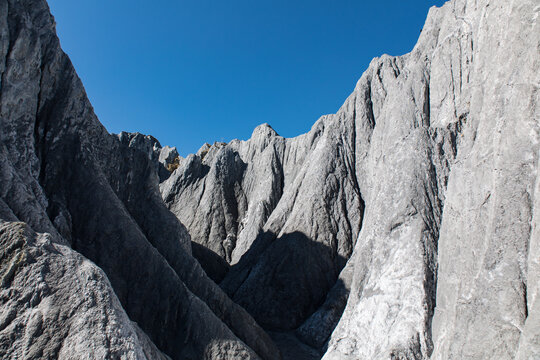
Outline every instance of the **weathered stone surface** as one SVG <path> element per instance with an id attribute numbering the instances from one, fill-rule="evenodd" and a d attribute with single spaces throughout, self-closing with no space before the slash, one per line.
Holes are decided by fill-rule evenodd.
<path id="1" fill-rule="evenodd" d="M 166 204 L 186 226 L 192 240 L 228 260 L 224 239 L 231 234 L 237 238 L 230 260 L 231 268 L 220 285 L 268 330 L 296 330 L 297 336 L 311 346 L 328 348 L 324 359 L 435 358 L 535 358 L 539 331 L 534 322 L 538 275 L 537 228 L 535 206 L 538 162 L 539 6 L 530 0 L 508 2 L 452 0 L 440 8 L 432 8 L 414 51 L 401 57 L 384 56 L 374 60 L 338 113 L 321 118 L 308 134 L 292 139 L 282 139 L 267 124 L 256 128 L 250 140 L 204 146 L 160 186 Z M 339 318 L 339 322 L 329 341 L 325 344 Z"/>
<path id="2" fill-rule="evenodd" d="M 122 308 L 105 303 L 102 307 L 105 312 L 123 310 L 142 330 L 137 329 L 129 322 L 117 323 L 110 331 L 124 332 L 134 348 L 155 349 L 154 345 L 172 358 L 279 358 L 279 352 L 270 338 L 244 310 L 230 300 L 217 285 L 208 278 L 192 255 L 189 235 L 181 223 L 166 209 L 159 192 L 159 167 L 176 158 L 175 150 L 161 149 L 157 140 L 138 134 L 110 135 L 98 121 L 67 56 L 61 51 L 54 29 L 54 21 L 45 2 L 38 0 L 13 1 L 4 0 L 0 2 L 1 59 L 0 126 L 0 214 L 3 220 L 25 222 L 35 231 L 48 234 L 54 246 L 68 246 L 100 267 L 108 277 L 98 283 L 95 292 L 111 291 L 107 278 Z M 11 357 L 45 340 L 36 337 L 18 338 L 22 333 L 12 332 L 12 343 L 7 343 L 3 351 Z M 92 332 L 106 339 L 97 310 L 80 314 L 86 325 L 81 331 Z M 52 311 L 69 313 L 69 278 L 66 274 L 66 284 L 60 284 Z M 56 271 L 77 272 L 76 262 L 68 262 L 63 268 L 43 267 L 43 274 L 51 279 L 65 279 Z M 96 342 L 95 352 L 105 354 L 114 350 L 107 342 Z M 65 337 L 65 349 L 78 346 L 81 336 Z M 8 295 L 0 304 L 6 315 L 14 312 Z M 63 326 L 60 322 L 44 329 L 47 333 Z M 17 322 L 27 327 L 28 316 L 23 315 Z M 14 281 L 15 289 L 26 286 Z"/>
<path id="3" fill-rule="evenodd" d="M 506 2 L 484 1 L 457 1 L 445 10 L 467 26 L 474 49 L 468 79 L 467 92 L 456 97 L 460 103 L 468 104 L 467 130 L 455 164 L 450 174 L 439 243 L 439 271 L 437 289 L 437 306 L 433 323 L 435 349 L 432 358 L 437 359 L 459 358 L 468 359 L 488 359 L 539 358 L 538 287 L 540 281 L 538 270 L 538 210 L 538 188 L 540 116 L 540 21 L 540 4 L 533 0 Z"/>
<path id="4" fill-rule="evenodd" d="M 159 176 L 160 182 L 166 180 L 170 175 L 179 165 L 183 159 L 180 157 L 176 148 L 167 146 L 162 147 L 158 140 L 151 136 L 138 133 L 133 133 L 121 132 L 118 136 L 118 138 L 122 144 L 139 150 L 146 154 L 151 161 L 155 164 L 157 172 Z"/>
<path id="5" fill-rule="evenodd" d="M 135 324 L 131 322 L 123 309 L 103 271 L 79 254 L 68 247 L 50 241 L 48 234 L 36 234 L 26 224 L 18 222 L 2 222 L 0 226 L 0 249 L 2 253 L 0 296 L 0 358 L 23 359 L 54 358 L 63 359 L 86 358 L 167 359 Z"/>
<path id="6" fill-rule="evenodd" d="M 540 181 L 538 175 L 540 148 L 540 37 L 538 0 L 454 0 L 430 11 L 417 45 L 407 56 L 375 58 L 337 114 L 322 116 L 307 134 L 290 139 L 281 138 L 267 123 L 256 128 L 249 140 L 203 145 L 197 153 L 181 159 L 174 148 L 162 147 L 155 138 L 136 133 L 108 134 L 97 120 L 69 60 L 60 49 L 46 3 L 40 0 L 0 0 L 0 356 L 5 357 L 88 357 L 233 359 L 240 358 L 281 358 L 265 327 L 288 359 L 536 359 L 540 357 L 539 293 L 540 259 Z"/>
<path id="7" fill-rule="evenodd" d="M 309 133 L 293 139 L 282 139 L 267 123 L 257 127 L 249 141 L 234 141 L 229 144 L 204 145 L 196 155 L 192 155 L 160 186 L 164 200 L 170 208 L 187 227 L 193 241 L 221 256 L 233 265 L 221 285 L 234 300 L 248 310 L 263 327 L 275 330 L 289 330 L 297 327 L 312 314 L 323 301 L 328 291 L 333 285 L 351 253 L 360 227 L 363 206 L 356 181 L 354 163 L 355 132 L 353 122 L 341 115 L 322 117 Z M 226 249 L 233 248 L 229 258 Z"/>
<path id="8" fill-rule="evenodd" d="M 360 191 L 366 202 L 366 217 L 354 252 L 356 257 L 353 283 L 345 312 L 332 336 L 324 359 L 392 358 L 409 359 L 508 359 L 538 356 L 538 327 L 533 325 L 535 298 L 528 295 L 530 285 L 535 289 L 538 279 L 534 271 L 537 261 L 534 254 L 537 235 L 530 223 L 535 211 L 533 189 L 537 180 L 539 118 L 538 113 L 539 55 L 538 4 L 533 1 L 455 1 L 431 10 L 419 41 L 412 53 L 399 58 L 384 57 L 374 62 L 364 77 L 371 89 L 375 126 L 370 142 L 370 154 L 356 166 L 366 171 L 359 174 Z"/>

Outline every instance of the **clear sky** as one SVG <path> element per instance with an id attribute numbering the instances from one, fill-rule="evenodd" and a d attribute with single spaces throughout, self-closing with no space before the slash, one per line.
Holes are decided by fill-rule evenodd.
<path id="1" fill-rule="evenodd" d="M 126 0 L 48 0 L 51 10 L 56 19 L 59 38 L 82 80 L 97 115 L 110 132 L 135 131 L 153 135 L 164 145 L 177 146 L 182 156 L 195 151 L 205 142 L 226 141 L 249 138 L 253 129 L 260 123 L 268 123 L 282 136 L 291 137 L 307 132 L 321 115 L 336 112 L 349 94 L 373 57 L 383 54 L 401 55 L 413 49 L 430 7 L 443 5 L 443 0 L 370 0 L 164 0 L 160 1 Z"/>

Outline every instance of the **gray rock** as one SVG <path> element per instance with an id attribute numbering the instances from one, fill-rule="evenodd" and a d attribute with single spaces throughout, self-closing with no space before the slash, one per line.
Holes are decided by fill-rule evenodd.
<path id="1" fill-rule="evenodd" d="M 439 241 L 439 271 L 437 289 L 437 306 L 433 322 L 433 332 L 435 344 L 433 359 L 461 358 L 466 359 L 488 359 L 540 358 L 539 344 L 540 324 L 538 320 L 538 240 L 538 193 L 540 114 L 539 106 L 540 64 L 539 47 L 540 41 L 539 2 L 532 0 L 521 0 L 512 2 L 481 1 L 476 4 L 463 1 L 447 6 L 446 11 L 465 24 L 474 47 L 468 79 L 467 91 L 455 97 L 463 104 L 468 104 L 467 129 L 450 175 Z"/>
<path id="2" fill-rule="evenodd" d="M 370 143 L 371 150 L 364 163 L 360 190 L 366 202 L 366 215 L 356 247 L 354 277 L 346 309 L 331 339 L 324 359 L 392 358 L 409 359 L 505 359 L 538 357 L 538 328 L 534 323 L 534 297 L 529 296 L 528 287 L 539 283 L 534 270 L 535 234 L 531 222 L 535 207 L 532 202 L 538 164 L 538 112 L 539 36 L 537 16 L 540 9 L 533 1 L 455 1 L 431 10 L 419 41 L 412 53 L 399 58 L 384 57 L 374 62 L 366 74 L 366 86 L 370 84 L 373 104 L 376 124 Z M 372 94 L 384 94 L 384 100 L 375 100 Z"/>
<path id="3" fill-rule="evenodd" d="M 338 113 L 321 117 L 308 133 L 291 139 L 282 138 L 266 123 L 256 128 L 249 140 L 203 145 L 197 153 L 182 159 L 174 148 L 162 147 L 155 138 L 136 133 L 108 134 L 95 116 L 78 77 L 59 46 L 47 5 L 43 0 L 0 0 L 0 356 L 5 358 L 78 357 L 247 359 L 251 358 L 280 359 L 279 346 L 284 358 L 367 359 L 536 359 L 540 357 L 539 294 L 540 256 L 540 183 L 538 176 L 540 145 L 540 37 L 538 0 L 453 0 L 431 11 L 413 52 L 399 57 L 383 56 L 373 60 Z"/>
<path id="4" fill-rule="evenodd" d="M 179 155 L 176 148 L 167 146 L 162 147 L 158 140 L 152 136 L 138 133 L 133 133 L 121 132 L 118 136 L 118 138 L 122 144 L 136 149 L 146 154 L 151 161 L 155 164 L 157 172 L 159 176 L 159 181 L 161 182 L 167 179 L 173 171 L 177 168 L 183 159 Z"/>
<path id="5" fill-rule="evenodd" d="M 232 298 L 248 310 L 263 327 L 274 330 L 295 330 L 299 338 L 313 346 L 327 349 L 324 359 L 533 358 L 537 355 L 539 330 L 535 322 L 538 275 L 536 198 L 538 158 L 539 7 L 530 0 L 509 2 L 452 0 L 440 8 L 432 8 L 414 51 L 401 57 L 382 56 L 372 62 L 339 112 L 321 118 L 308 134 L 292 139 L 282 139 L 267 124 L 256 128 L 250 140 L 204 146 L 159 187 L 167 205 L 185 225 L 193 241 L 227 259 L 221 243 L 228 233 L 237 235 L 230 268 L 221 285 Z"/>
<path id="6" fill-rule="evenodd" d="M 134 327 L 131 322 L 118 322 L 110 331 L 124 332 L 127 340 L 147 352 L 153 349 L 174 358 L 279 358 L 279 352 L 270 338 L 243 309 L 234 303 L 205 274 L 191 254 L 190 238 L 184 227 L 164 206 L 158 189 L 160 160 L 166 164 L 176 155 L 171 148 L 164 155 L 157 140 L 138 134 L 110 135 L 98 121 L 68 58 L 61 50 L 54 29 L 54 21 L 45 2 L 40 0 L 11 1 L 1 0 L 1 48 L 0 138 L 0 214 L 3 220 L 25 222 L 34 232 L 47 233 L 53 246 L 69 246 L 70 251 L 95 263 L 108 276 L 95 284 L 101 288 L 89 289 L 101 293 L 108 289 L 107 277 L 122 307 L 104 303 L 103 311 L 124 311 L 141 329 Z M 49 278 L 67 282 L 61 285 L 50 311 L 69 312 L 70 278 L 63 277 L 61 271 L 77 273 L 76 263 L 70 261 L 62 268 L 44 266 L 40 271 Z M 40 349 L 43 340 L 17 331 L 10 331 L 3 352 L 12 358 L 27 348 Z M 80 314 L 86 325 L 81 331 L 92 332 L 106 340 L 106 328 L 97 311 Z M 14 313 L 21 305 L 4 296 L 0 307 L 5 314 Z M 95 351 L 99 354 L 114 353 L 114 343 L 96 340 Z M 66 341 L 66 346 L 75 347 L 82 337 L 67 338 L 70 332 L 58 332 L 58 342 Z M 43 332 L 54 332 L 68 323 L 44 323 Z M 30 286 L 23 277 L 12 285 L 17 289 Z M 17 326 L 28 326 L 29 317 L 22 314 Z"/>
<path id="7" fill-rule="evenodd" d="M 168 359 L 127 316 L 104 273 L 94 264 L 68 247 L 51 242 L 47 234 L 36 234 L 26 224 L 18 222 L 2 222 L 0 226 L 0 247 L 2 254 L 0 273 L 1 282 L 0 289 L 0 357 L 16 359 L 56 358 L 60 359 L 91 358 L 153 359 Z"/>
<path id="8" fill-rule="evenodd" d="M 340 115 L 321 118 L 309 133 L 293 139 L 283 139 L 267 123 L 257 127 L 249 141 L 234 141 L 228 144 L 204 145 L 196 155 L 191 155 L 160 187 L 165 202 L 187 228 L 193 241 L 229 261 L 222 241 L 228 236 L 237 237 L 229 260 L 232 266 L 221 285 L 233 300 L 245 308 L 263 327 L 274 330 L 291 330 L 302 324 L 324 300 L 327 292 L 332 287 L 350 255 L 360 228 L 363 206 L 355 176 L 354 159 L 355 138 L 353 122 Z M 204 265 L 208 259 L 199 259 Z M 213 270 L 205 269 L 210 275 Z"/>

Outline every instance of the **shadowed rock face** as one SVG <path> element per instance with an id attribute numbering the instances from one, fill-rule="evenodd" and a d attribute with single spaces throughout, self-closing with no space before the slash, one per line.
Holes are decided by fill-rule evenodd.
<path id="1" fill-rule="evenodd" d="M 322 117 L 308 134 L 292 139 L 282 139 L 267 124 L 256 128 L 250 140 L 205 146 L 177 169 L 160 187 L 167 206 L 185 225 L 193 241 L 226 258 L 221 242 L 231 233 L 237 240 L 222 288 L 269 330 L 292 330 L 306 343 L 326 351 L 325 359 L 392 358 L 408 359 L 499 358 L 538 357 L 538 328 L 534 323 L 537 275 L 535 197 L 538 162 L 539 7 L 529 0 L 508 2 L 455 0 L 431 10 L 417 45 L 411 53 L 397 58 L 385 55 L 373 61 L 337 114 Z M 306 237 L 309 250 L 288 237 L 296 232 Z M 320 293 L 309 291 L 315 283 Z"/>
<path id="2" fill-rule="evenodd" d="M 345 113 L 321 118 L 309 133 L 293 139 L 283 139 L 267 124 L 257 127 L 249 141 L 235 141 L 225 145 L 204 146 L 197 155 L 190 155 L 170 177 L 160 185 L 164 200 L 169 207 L 187 227 L 193 241 L 226 258 L 224 242 L 229 234 L 236 239 L 230 260 L 231 268 L 220 285 L 234 300 L 248 310 L 262 326 L 272 330 L 291 330 L 302 324 L 323 302 L 328 291 L 334 284 L 351 253 L 360 229 L 362 218 L 363 204 L 355 174 L 355 132 L 353 118 Z"/>
<path id="3" fill-rule="evenodd" d="M 156 139 L 139 134 L 110 135 L 98 121 L 68 58 L 60 49 L 46 2 L 39 0 L 0 0 L 0 331 L 0 358 L 53 358 L 94 357 L 200 359 L 280 359 L 277 342 L 285 359 L 486 359 L 535 359 L 540 357 L 539 305 L 537 299 L 540 268 L 539 197 L 540 111 L 540 33 L 536 0 L 454 0 L 431 10 L 414 51 L 401 57 L 383 56 L 373 60 L 338 113 L 321 117 L 307 134 L 289 140 L 279 136 L 267 123 L 256 128 L 250 140 L 207 145 L 183 160 L 174 148 L 162 147 Z"/>
<path id="4" fill-rule="evenodd" d="M 29 240 L 22 240 L 3 231 L 0 238 L 8 254 L 15 241 L 27 241 L 32 260 L 27 262 L 14 260 L 18 266 L 10 267 L 11 260 L 3 257 L 1 266 L 13 280 L 2 283 L 1 358 L 25 358 L 28 351 L 70 358 L 72 350 L 130 358 L 169 356 L 173 358 L 279 358 L 278 350 L 269 337 L 244 310 L 229 299 L 205 274 L 191 254 L 190 238 L 184 227 L 164 206 L 158 187 L 160 169 L 174 161 L 174 151 L 161 148 L 155 139 L 137 134 L 110 135 L 97 120 L 69 60 L 60 48 L 54 30 L 54 22 L 44 1 L 4 1 L 0 2 L 0 63 L 1 83 L 0 106 L 0 214 L 8 229 L 15 220 L 26 223 L 31 232 L 47 233 L 51 246 L 42 249 Z M 99 300 L 86 299 L 74 300 L 83 296 L 79 278 L 87 275 L 78 272 L 80 262 L 87 263 L 94 280 L 85 283 L 96 288 L 87 290 Z M 46 321 L 36 327 L 29 312 L 43 311 L 39 301 L 45 301 L 52 314 L 44 314 Z M 34 278 L 46 284 L 53 295 L 36 293 L 27 288 Z M 15 298 L 19 292 L 35 299 L 31 304 L 23 304 Z M 49 266 L 56 247 L 60 249 L 58 266 Z M 95 303 L 96 310 L 71 309 L 79 304 L 90 307 Z M 95 334 L 99 341 L 92 338 L 82 341 L 86 333 Z M 45 277 L 40 280 L 34 275 L 38 271 Z M 70 323 L 81 329 L 69 330 Z"/>
<path id="5" fill-rule="evenodd" d="M 224 282 L 223 287 L 233 300 L 242 306 L 253 315 L 259 324 L 268 329 L 275 330 L 288 330 L 297 328 L 308 316 L 312 314 L 323 301 L 330 288 L 336 281 L 338 272 L 329 260 L 326 264 L 323 259 L 330 259 L 332 250 L 325 246 L 309 239 L 305 234 L 298 232 L 285 234 L 277 239 L 270 233 L 266 233 L 261 236 L 261 244 L 252 244 L 254 251 L 265 248 L 252 256 L 248 251 L 245 264 L 241 262 L 238 267 L 233 268 Z M 255 265 L 249 262 L 250 257 L 256 259 Z"/>
<path id="6" fill-rule="evenodd" d="M 0 300 L 3 305 L 4 316 L 0 328 L 0 352 L 12 358 L 36 359 L 41 358 L 118 358 L 122 356 L 127 359 L 163 359 L 167 358 L 127 316 L 102 270 L 69 247 L 51 242 L 47 234 L 36 234 L 26 224 L 18 222 L 3 222 L 0 226 L 0 245 L 2 256 Z"/>

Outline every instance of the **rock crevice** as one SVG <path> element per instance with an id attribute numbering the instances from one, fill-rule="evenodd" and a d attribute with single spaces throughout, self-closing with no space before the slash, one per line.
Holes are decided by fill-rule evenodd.
<path id="1" fill-rule="evenodd" d="M 197 153 L 181 158 L 175 148 L 163 147 L 155 138 L 137 133 L 109 134 L 98 121 L 68 57 L 60 49 L 54 22 L 45 0 L 0 0 L 0 323 L 0 358 L 116 357 L 130 359 L 303 359 L 532 359 L 540 357 L 538 287 L 540 271 L 539 215 L 540 94 L 539 11 L 537 0 L 452 0 L 439 8 L 431 8 L 415 48 L 408 54 L 397 57 L 385 55 L 373 60 L 339 110 L 316 121 L 308 133 L 287 140 L 265 123 L 257 127 L 249 140 L 203 145 Z"/>

